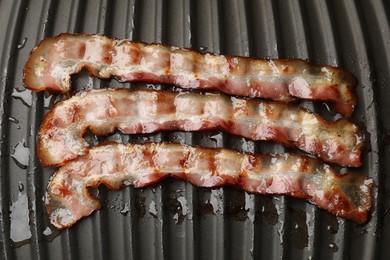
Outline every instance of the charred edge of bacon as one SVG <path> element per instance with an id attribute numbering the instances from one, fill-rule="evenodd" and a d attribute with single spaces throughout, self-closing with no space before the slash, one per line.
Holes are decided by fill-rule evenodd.
<path id="1" fill-rule="evenodd" d="M 94 77 L 107 78 L 114 77 L 121 81 L 135 81 L 176 85 L 181 87 L 208 90 L 216 89 L 231 95 L 257 97 L 286 102 L 301 99 L 324 101 L 333 103 L 335 111 L 345 116 L 351 116 L 357 101 L 354 91 L 357 79 L 349 72 L 340 68 L 314 64 L 298 59 L 283 60 L 279 59 L 257 59 L 246 57 L 202 53 L 191 50 L 157 44 L 149 44 L 111 38 L 101 35 L 75 34 L 59 34 L 61 35 L 46 38 L 36 47 L 32 50 L 24 69 L 24 82 L 26 87 L 35 91 L 50 90 L 63 93 L 69 92 L 70 86 L 70 75 L 78 73 L 82 68 L 86 68 Z"/>
<path id="2" fill-rule="evenodd" d="M 299 107 L 283 103 L 231 97 L 219 94 L 203 94 L 184 92 L 113 89 L 85 91 L 55 105 L 53 109 L 46 115 L 42 123 L 38 140 L 38 156 L 44 166 L 58 166 L 79 156 L 87 153 L 88 145 L 83 139 L 83 135 L 89 128 L 93 134 L 106 135 L 118 129 L 125 134 L 134 134 L 151 133 L 159 131 L 176 130 L 189 131 L 222 130 L 232 134 L 255 140 L 272 141 L 313 154 L 326 161 L 352 167 L 361 166 L 361 151 L 364 145 L 364 137 L 358 127 L 346 119 L 341 119 L 335 122 L 330 122 L 317 115 Z"/>
<path id="3" fill-rule="evenodd" d="M 372 204 L 372 196 L 373 180 L 363 174 L 357 173 L 351 173 L 339 175 L 330 167 L 315 159 L 299 155 L 289 154 L 278 155 L 266 154 L 246 154 L 224 149 L 192 147 L 179 144 L 160 143 L 132 144 L 124 145 L 115 143 L 102 145 L 91 149 L 87 155 L 78 158 L 60 168 L 49 180 L 45 201 L 51 223 L 59 229 L 68 228 L 84 217 L 89 215 L 94 211 L 100 209 L 101 205 L 98 199 L 89 193 L 88 188 L 97 188 L 101 183 L 111 189 L 120 189 L 123 184 L 133 185 L 137 188 L 148 186 L 167 177 L 173 177 L 187 181 L 196 186 L 203 187 L 216 187 L 231 185 L 252 193 L 263 194 L 288 195 L 293 197 L 306 199 L 317 206 L 336 215 L 361 224 L 367 222 Z"/>

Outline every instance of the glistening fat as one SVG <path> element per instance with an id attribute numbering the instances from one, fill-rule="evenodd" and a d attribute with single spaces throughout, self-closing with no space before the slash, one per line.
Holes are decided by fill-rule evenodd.
<path id="1" fill-rule="evenodd" d="M 345 116 L 350 116 L 356 104 L 356 97 L 353 89 L 356 81 L 352 74 L 343 69 L 324 65 L 316 65 L 303 60 L 295 59 L 286 60 L 272 59 L 259 59 L 197 52 L 192 50 L 157 44 L 146 44 L 114 39 L 101 35 L 73 34 L 61 34 L 57 36 L 46 38 L 32 51 L 24 69 L 24 82 L 27 88 L 36 91 L 49 90 L 65 93 L 70 90 L 70 76 L 85 68 L 95 77 L 104 78 L 115 77 L 121 81 L 136 81 L 176 85 L 185 88 L 204 90 L 210 90 L 214 89 L 231 95 L 262 98 L 278 101 L 288 102 L 300 99 L 327 101 L 333 103 L 335 111 Z"/>
<path id="2" fill-rule="evenodd" d="M 318 160 L 300 155 L 288 154 L 279 155 L 253 154 L 245 154 L 225 149 L 215 149 L 185 146 L 180 144 L 164 144 L 149 143 L 145 144 L 112 144 L 95 147 L 89 150 L 89 153 L 66 164 L 55 173 L 49 181 L 46 196 L 46 206 L 51 223 L 59 229 L 70 227 L 80 219 L 90 214 L 101 207 L 99 200 L 90 194 L 88 188 L 97 188 L 101 183 L 111 189 L 120 189 L 124 183 L 133 185 L 138 188 L 153 184 L 167 177 L 172 177 L 185 180 L 196 186 L 205 187 L 217 187 L 227 185 L 235 186 L 248 192 L 262 194 L 281 194 L 299 198 L 305 198 L 317 206 L 334 214 L 359 223 L 363 223 L 367 221 L 372 205 L 372 193 L 373 181 L 364 174 L 356 173 L 350 173 L 339 175 L 331 168 Z"/>
<path id="3" fill-rule="evenodd" d="M 81 92 L 67 100 L 57 103 L 54 107 L 45 117 L 41 126 L 38 142 L 38 155 L 44 166 L 57 166 L 88 152 L 88 145 L 83 139 L 83 135 L 88 128 L 96 135 L 106 135 L 118 129 L 125 134 L 140 134 L 171 130 L 195 131 L 212 130 L 218 130 L 255 140 L 272 141 L 310 153 L 326 161 L 346 166 L 356 167 L 361 165 L 361 154 L 364 143 L 363 135 L 357 126 L 344 118 L 334 122 L 327 121 L 318 115 L 293 105 L 283 103 L 233 97 L 220 94 L 201 94 L 185 92 L 135 90 L 115 89 L 101 89 Z"/>

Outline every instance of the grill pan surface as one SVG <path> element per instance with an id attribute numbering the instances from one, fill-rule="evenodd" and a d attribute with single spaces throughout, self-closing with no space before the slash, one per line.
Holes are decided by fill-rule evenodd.
<path id="1" fill-rule="evenodd" d="M 390 240 L 390 181 L 387 175 L 390 170 L 390 88 L 390 25 L 390 2 L 383 0 L 329 1 L 313 0 L 297 1 L 173 0 L 118 0 L 110 1 L 0 0 L 0 205 L 0 259 L 7 259 L 270 259 L 390 259 L 388 244 Z M 48 179 L 54 170 L 42 168 L 36 156 L 36 139 L 42 117 L 63 96 L 30 92 L 23 87 L 22 69 L 32 48 L 45 38 L 64 32 L 99 33 L 114 37 L 146 42 L 156 42 L 224 54 L 271 58 L 303 58 L 314 62 L 343 67 L 351 71 L 358 79 L 357 92 L 359 103 L 352 118 L 365 129 L 367 142 L 363 166 L 357 170 L 366 173 L 376 181 L 374 210 L 368 224 L 360 226 L 329 214 L 304 201 L 287 197 L 254 195 L 229 187 L 213 189 L 197 188 L 181 181 L 169 179 L 145 189 L 125 188 L 119 191 L 110 191 L 103 187 L 97 190 L 104 206 L 101 210 L 84 219 L 70 229 L 59 232 L 48 224 L 43 198 Z M 291 151 L 275 144 L 250 141 L 218 132 L 188 133 L 176 131 L 145 135 L 123 135 L 116 133 L 107 137 L 86 136 L 92 145 L 107 140 L 126 142 L 169 141 L 211 147 L 223 147 L 246 152 L 264 152 L 281 153 Z M 120 83 L 114 80 L 97 80 L 83 72 L 73 78 L 73 89 L 79 90 L 110 87 L 171 89 L 171 86 L 161 85 Z M 337 118 L 325 105 L 302 102 L 302 106 L 322 114 L 329 119 Z"/>

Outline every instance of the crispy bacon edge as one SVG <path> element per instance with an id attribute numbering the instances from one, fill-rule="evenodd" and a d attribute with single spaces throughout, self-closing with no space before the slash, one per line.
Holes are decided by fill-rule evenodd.
<path id="1" fill-rule="evenodd" d="M 193 147 L 179 144 L 162 143 L 126 144 L 107 144 L 90 149 L 88 154 L 68 163 L 57 171 L 49 180 L 45 201 L 51 223 L 59 229 L 68 228 L 84 217 L 101 208 L 99 200 L 90 194 L 88 188 L 97 188 L 101 183 L 113 190 L 120 189 L 123 184 L 132 185 L 137 188 L 144 187 L 155 183 L 167 177 L 173 177 L 187 181 L 198 187 L 218 187 L 228 185 L 234 186 L 251 193 L 264 194 L 286 195 L 297 198 L 303 198 L 317 206 L 336 215 L 361 224 L 367 222 L 372 203 L 372 190 L 374 183 L 372 179 L 361 173 L 350 173 L 339 175 L 332 168 L 315 159 L 299 155 L 289 154 L 278 155 L 266 154 L 245 154 L 225 149 Z"/>
<path id="2" fill-rule="evenodd" d="M 325 161 L 339 164 L 345 166 L 356 167 L 361 165 L 361 154 L 364 144 L 364 137 L 357 126 L 344 118 L 334 122 L 326 121 L 321 117 L 304 109 L 291 105 L 282 103 L 231 97 L 219 94 L 203 94 L 183 92 L 115 89 L 101 89 L 81 92 L 67 100 L 57 103 L 52 110 L 47 113 L 41 125 L 38 140 L 38 156 L 44 166 L 58 166 L 81 155 L 87 154 L 88 144 L 82 137 L 89 128 L 93 134 L 106 135 L 118 129 L 125 134 L 134 134 L 151 133 L 159 131 L 176 130 L 191 131 L 220 130 L 254 140 L 272 141 L 313 154 Z"/>
<path id="3" fill-rule="evenodd" d="M 302 99 L 324 101 L 333 103 L 335 111 L 347 117 L 351 115 L 357 102 L 354 90 L 356 79 L 351 73 L 341 68 L 315 64 L 299 59 L 262 59 L 197 52 L 193 50 L 158 44 L 148 44 L 110 38 L 102 35 L 72 34 L 63 33 L 43 40 L 31 52 L 24 69 L 24 83 L 27 88 L 35 91 L 50 90 L 57 92 L 66 93 L 71 89 L 70 76 L 85 68 L 94 76 L 100 78 L 107 78 L 114 77 L 121 81 L 134 82 L 134 81 L 176 85 L 185 88 L 191 88 L 203 90 L 218 90 L 232 95 L 263 98 L 286 102 Z"/>

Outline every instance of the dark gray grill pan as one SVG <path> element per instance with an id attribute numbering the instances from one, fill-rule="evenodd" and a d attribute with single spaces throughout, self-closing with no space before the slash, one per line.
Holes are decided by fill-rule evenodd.
<path id="1" fill-rule="evenodd" d="M 390 181 L 388 175 L 390 168 L 390 75 L 390 2 L 383 0 L 336 0 L 330 1 L 314 0 L 296 1 L 274 0 L 223 1 L 211 0 L 159 0 L 69 1 L 41 0 L 0 0 L 0 205 L 0 258 L 5 259 L 255 259 L 390 259 L 390 251 L 387 246 L 390 239 Z M 216 189 L 196 188 L 184 182 L 169 179 L 146 189 L 126 188 L 120 191 L 110 191 L 104 188 L 99 189 L 99 195 L 103 202 L 103 208 L 70 229 L 59 232 L 49 226 L 42 200 L 47 181 L 54 169 L 42 169 L 36 156 L 36 136 L 43 116 L 61 96 L 27 91 L 23 87 L 22 70 L 31 49 L 43 38 L 63 32 L 100 33 L 119 38 L 128 38 L 136 41 L 157 42 L 224 54 L 279 58 L 303 58 L 315 62 L 344 67 L 354 73 L 358 80 L 357 93 L 360 102 L 352 118 L 367 130 L 367 148 L 363 167 L 357 170 L 365 172 L 376 181 L 375 208 L 369 222 L 361 227 L 328 214 L 304 201 L 281 196 L 252 195 L 229 187 Z M 129 142 L 160 141 L 171 141 L 210 147 L 225 147 L 240 151 L 282 153 L 288 150 L 276 144 L 249 141 L 217 132 L 194 133 L 167 132 L 158 134 L 125 136 L 117 133 L 107 137 L 88 137 L 89 141 L 96 144 L 105 140 Z M 91 78 L 84 72 L 72 79 L 77 90 L 96 88 L 112 87 L 168 89 L 172 86 L 122 83 Z M 331 119 L 336 117 L 323 105 L 306 102 L 301 104 Z"/>

